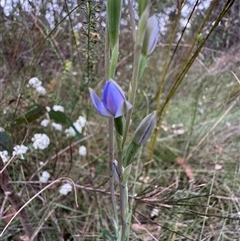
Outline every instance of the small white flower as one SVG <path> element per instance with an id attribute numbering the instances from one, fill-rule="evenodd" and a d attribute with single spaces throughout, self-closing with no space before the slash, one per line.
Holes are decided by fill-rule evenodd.
<path id="1" fill-rule="evenodd" d="M 50 122 L 50 120 L 46 119 L 45 119 L 41 121 L 40 125 L 44 127 L 48 126 L 48 125 Z"/>
<path id="2" fill-rule="evenodd" d="M 76 122 L 78 122 L 83 128 L 86 124 L 86 118 L 82 116 L 79 116 L 79 117 Z"/>
<path id="3" fill-rule="evenodd" d="M 173 134 L 177 135 L 181 135 L 185 133 L 184 129 L 175 129 L 174 131 L 173 129 Z"/>
<path id="4" fill-rule="evenodd" d="M 155 207 L 156 208 L 153 208 L 152 212 L 151 210 L 151 215 L 150 213 L 151 218 L 157 217 L 159 214 L 159 209 Z"/>
<path id="5" fill-rule="evenodd" d="M 39 95 L 45 95 L 46 93 L 46 89 L 42 86 L 38 86 L 37 88 L 36 86 L 36 91 L 37 91 Z"/>
<path id="6" fill-rule="evenodd" d="M 47 171 L 43 171 L 42 175 L 40 176 L 39 180 L 41 183 L 45 183 L 48 182 L 48 181 L 50 177 L 50 173 Z"/>
<path id="7" fill-rule="evenodd" d="M 72 137 L 76 135 L 76 134 L 73 128 L 71 127 L 70 127 L 63 132 L 65 133 L 67 137 Z"/>
<path id="8" fill-rule="evenodd" d="M 49 112 L 51 111 L 51 108 L 48 106 L 45 107 L 48 113 Z"/>
<path id="9" fill-rule="evenodd" d="M 27 152 L 28 148 L 27 146 L 21 145 L 17 145 L 12 149 L 14 149 L 13 154 L 14 155 L 25 154 Z"/>
<path id="10" fill-rule="evenodd" d="M 79 149 L 79 153 L 81 156 L 85 156 L 87 152 L 87 150 L 85 146 L 80 146 Z"/>
<path id="11" fill-rule="evenodd" d="M 9 162 L 7 161 L 11 158 L 8 156 L 8 151 L 4 150 L 5 151 L 0 151 L 0 156 L 2 159 L 3 163 Z"/>
<path id="12" fill-rule="evenodd" d="M 25 154 L 27 151 L 28 149 L 29 148 L 23 145 L 17 145 L 13 148 L 14 150 L 12 154 L 13 156 L 18 155 L 20 155 L 20 158 L 23 159 L 24 159 L 23 154 Z"/>
<path id="13" fill-rule="evenodd" d="M 76 76 L 78 73 L 79 72 L 74 71 L 73 70 L 72 75 Z"/>
<path id="14" fill-rule="evenodd" d="M 199 113 L 199 114 L 203 115 L 204 114 L 204 110 L 205 109 L 202 108 L 198 109 Z"/>
<path id="15" fill-rule="evenodd" d="M 56 130 L 61 131 L 62 131 L 62 127 L 63 128 L 61 124 L 56 123 L 52 123 L 52 125 Z"/>
<path id="16" fill-rule="evenodd" d="M 70 183 L 66 183 L 64 184 L 60 187 L 59 192 L 61 195 L 66 195 L 70 192 L 72 191 L 72 185 Z"/>
<path id="17" fill-rule="evenodd" d="M 54 105 L 53 108 L 54 111 L 57 111 L 64 112 L 64 107 L 59 105 Z"/>
<path id="18" fill-rule="evenodd" d="M 29 83 L 29 85 L 36 89 L 36 88 L 41 86 L 42 84 L 42 82 L 36 77 L 34 77 L 30 79 L 28 83 Z"/>
<path id="19" fill-rule="evenodd" d="M 73 124 L 76 129 L 79 133 L 82 133 L 82 128 L 86 125 L 86 121 L 85 117 L 81 116 L 78 117 L 78 118 Z M 67 137 L 75 136 L 76 134 L 75 130 L 71 127 L 69 127 L 69 128 L 65 130 L 65 133 Z"/>
<path id="20" fill-rule="evenodd" d="M 0 127 L 0 132 L 4 132 L 5 131 L 3 127 Z"/>
<path id="21" fill-rule="evenodd" d="M 40 133 L 38 134 L 34 134 L 33 138 L 32 139 L 33 143 L 33 147 L 36 149 L 40 149 L 43 150 L 47 148 L 50 143 L 50 141 L 49 137 L 45 134 L 40 134 Z"/>
<path id="22" fill-rule="evenodd" d="M 229 127 L 231 126 L 231 123 L 230 122 L 226 122 L 226 126 Z"/>
<path id="23" fill-rule="evenodd" d="M 82 127 L 80 123 L 76 121 L 76 122 L 73 123 L 74 126 L 79 133 L 82 133 Z"/>

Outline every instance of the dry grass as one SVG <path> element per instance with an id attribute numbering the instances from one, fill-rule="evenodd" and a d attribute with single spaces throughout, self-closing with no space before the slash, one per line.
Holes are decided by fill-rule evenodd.
<path id="1" fill-rule="evenodd" d="M 23 205 L 36 195 L 24 209 L 28 217 L 27 223 L 31 225 L 39 240 L 113 240 L 112 233 L 113 227 L 108 178 L 108 167 L 106 119 L 99 117 L 89 104 L 87 85 L 101 86 L 103 73 L 103 57 L 101 53 L 103 46 L 103 30 L 97 25 L 93 25 L 91 31 L 98 31 L 101 38 L 96 40 L 88 36 L 84 31 L 75 36 L 69 22 L 64 26 L 64 30 L 48 36 L 49 27 L 42 21 L 32 22 L 34 16 L 30 16 L 29 25 L 24 25 L 28 18 L 24 15 L 21 22 L 7 20 L 12 28 L 9 36 L 4 34 L 4 49 L 1 53 L 3 77 L 0 81 L 0 124 L 11 137 L 14 145 L 23 143 L 30 148 L 24 159 L 14 159 L 6 168 L 10 178 L 9 182 L 20 197 Z M 140 159 L 140 166 L 134 165 L 129 183 L 130 201 L 134 198 L 132 220 L 133 226 L 130 240 L 164 240 L 169 241 L 192 240 L 239 240 L 240 196 L 239 183 L 239 172 L 240 110 L 239 97 L 240 85 L 236 77 L 240 76 L 239 67 L 239 45 L 235 45 L 228 50 L 216 52 L 209 48 L 203 50 L 189 71 L 169 105 L 161 127 L 152 159 L 148 158 L 149 151 L 147 145 L 143 148 Z M 14 121 L 28 111 L 33 104 L 38 104 L 42 107 L 60 104 L 64 106 L 66 114 L 73 123 L 80 114 L 86 116 L 87 124 L 81 137 L 68 138 L 65 134 L 50 127 L 45 128 L 39 125 L 46 112 L 41 113 L 32 122 L 17 124 Z M 131 132 L 142 118 L 142 111 L 146 112 L 155 108 L 155 96 L 163 61 L 162 51 L 165 46 L 159 46 L 151 58 L 139 88 Z M 0 189 L 0 230 L 4 229 L 12 216 L 16 211 L 11 205 L 6 193 Z M 17 216 L 9 225 L 0 240 L 24 240 L 24 231 Z M 43 151 L 37 151 L 33 148 L 31 140 L 34 133 L 47 133 L 51 140 L 49 148 Z M 26 87 L 27 80 L 34 76 L 39 76 L 47 90 L 47 95 L 39 98 L 34 91 Z M 71 178 L 75 184 L 76 198 L 73 191 L 65 197 L 59 194 L 59 188 L 64 181 L 56 182 L 43 191 L 44 187 L 63 177 Z M 131 58 L 123 58 L 118 70 L 123 75 L 118 77 L 125 87 L 130 74 L 125 71 Z M 166 79 L 166 86 L 163 92 L 163 99 L 174 81 L 178 68 L 176 59 L 176 67 L 170 69 Z M 39 182 L 39 177 L 44 169 L 51 173 L 50 181 L 45 184 Z M 87 156 L 79 156 L 78 149 L 83 143 L 87 148 Z M 209 62 L 205 61 L 206 52 L 214 56 Z M 181 58 L 185 50 L 181 49 L 175 59 Z M 27 38 L 18 38 L 26 30 Z M 7 42 L 14 37 L 18 40 L 12 42 Z M 153 208 L 157 214 L 152 216 Z M 69 126 L 65 122 L 64 129 Z M 92 19 L 93 24 L 98 20 Z M 92 58 L 93 54 L 99 58 Z M 132 193 L 134 185 L 136 190 Z"/>

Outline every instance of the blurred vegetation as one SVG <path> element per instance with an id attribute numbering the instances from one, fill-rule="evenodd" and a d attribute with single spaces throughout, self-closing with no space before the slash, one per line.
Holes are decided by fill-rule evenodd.
<path id="1" fill-rule="evenodd" d="M 240 29 L 240 1 L 211 0 L 159 1 L 152 1 L 151 13 L 158 14 L 160 30 L 159 41 L 156 49 L 150 58 L 139 87 L 133 118 L 132 132 L 145 114 L 157 108 L 161 109 L 166 102 L 166 108 L 159 118 L 158 131 L 151 155 L 152 144 L 144 146 L 141 157 L 141 166 L 133 168 L 133 173 L 138 169 L 136 196 L 132 221 L 137 229 L 133 229 L 131 240 L 239 240 L 239 208 L 240 192 L 239 188 L 240 132 Z M 8 0 L 0 3 L 0 74 L 0 126 L 6 130 L 0 137 L 0 151 L 7 148 L 10 152 L 13 145 L 29 144 L 30 151 L 24 160 L 14 160 L 7 168 L 15 190 L 21 195 L 24 204 L 45 186 L 38 182 L 41 170 L 49 170 L 52 181 L 64 176 L 71 178 L 76 184 L 78 207 L 76 207 L 74 195 L 59 196 L 57 189 L 59 184 L 52 186 L 33 200 L 25 208 L 34 230 L 38 230 L 38 240 L 110 240 L 111 219 L 108 177 L 106 126 L 106 119 L 98 116 L 90 104 L 88 90 L 89 86 L 99 91 L 104 81 L 104 38 L 106 11 L 105 1 L 51 1 L 28 1 Z M 127 92 L 132 73 L 133 43 L 127 4 L 123 4 L 120 40 L 120 57 L 116 74 L 118 82 Z M 57 104 L 65 106 L 64 129 L 70 126 L 81 114 L 87 118 L 87 125 L 83 134 L 76 137 L 69 138 L 62 132 L 40 126 L 40 122 L 46 114 L 45 107 Z M 38 152 L 31 147 L 31 138 L 35 132 L 47 133 L 52 141 L 48 151 Z M 22 227 L 16 217 L 0 240 L 22 240 Z M 30 78 L 36 76 L 41 80 L 47 91 L 47 95 L 39 96 L 26 86 Z M 5 194 L 0 190 L 0 203 L 4 203 L 0 210 L 0 231 L 4 228 L 9 220 L 4 218 L 7 212 L 14 213 L 5 199 Z M 197 57 L 183 76 L 169 102 L 166 101 L 180 75 L 195 52 Z M 80 158 L 77 148 L 80 142 L 87 146 L 87 156 Z M 149 231 L 147 224 L 156 229 L 146 233 L 139 231 L 139 222 Z M 158 209 L 158 215 L 151 216 L 152 209 Z M 137 3 L 132 1 L 133 10 L 137 13 Z M 220 13 L 228 7 L 224 16 Z M 47 163 L 43 168 L 39 162 Z M 210 32 L 207 41 L 201 46 Z M 201 51 L 197 53 L 199 46 Z"/>

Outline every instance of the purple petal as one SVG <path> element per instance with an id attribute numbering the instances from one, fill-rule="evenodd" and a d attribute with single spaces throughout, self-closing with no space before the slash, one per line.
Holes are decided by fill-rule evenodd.
<path id="1" fill-rule="evenodd" d="M 121 88 L 117 83 L 112 80 L 110 80 L 105 84 L 103 92 L 103 103 L 106 109 L 116 117 L 118 117 L 124 114 L 122 110 L 123 108 L 122 106 L 126 99 L 123 92 Z"/>
<path id="2" fill-rule="evenodd" d="M 90 96 L 91 99 L 94 106 L 98 112 L 102 115 L 106 117 L 110 117 L 113 116 L 105 107 L 103 103 L 96 94 L 93 89 L 89 88 Z"/>
<path id="3" fill-rule="evenodd" d="M 122 103 L 122 104 L 117 111 L 115 115 L 115 118 L 119 117 L 123 115 L 129 110 L 132 108 L 132 104 L 126 100 Z"/>

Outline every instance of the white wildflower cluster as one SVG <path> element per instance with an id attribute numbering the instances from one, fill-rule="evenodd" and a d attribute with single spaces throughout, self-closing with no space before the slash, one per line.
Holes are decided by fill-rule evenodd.
<path id="1" fill-rule="evenodd" d="M 182 123 L 177 124 L 173 124 L 169 126 L 167 123 L 163 122 L 161 125 L 161 129 L 166 132 L 170 132 L 175 136 L 183 135 L 185 132 L 184 127 Z"/>
<path id="2" fill-rule="evenodd" d="M 86 120 L 85 117 L 81 116 L 79 116 L 79 117 L 73 124 L 76 129 L 79 133 L 82 133 L 82 129 L 84 128 L 86 124 Z M 69 127 L 69 128 L 65 130 L 65 133 L 67 137 L 75 136 L 76 134 L 75 129 L 74 131 L 73 127 Z"/>
<path id="3" fill-rule="evenodd" d="M 43 171 L 41 176 L 39 177 L 39 181 L 42 183 L 47 183 L 50 177 L 50 173 L 47 171 Z"/>
<path id="4" fill-rule="evenodd" d="M 163 130 L 163 131 L 167 132 L 168 130 L 168 128 L 167 124 L 163 122 L 161 125 L 161 127 Z"/>
<path id="5" fill-rule="evenodd" d="M 3 163 L 5 163 L 9 161 L 10 157 L 8 155 L 8 151 L 4 150 L 5 151 L 0 151 L 0 156 L 2 159 Z"/>
<path id="6" fill-rule="evenodd" d="M 54 111 L 57 111 L 64 112 L 64 107 L 60 105 L 54 105 L 53 108 Z"/>
<path id="7" fill-rule="evenodd" d="M 21 159 L 24 159 L 23 153 L 24 154 L 27 152 L 28 148 L 27 146 L 23 145 L 17 145 L 12 149 L 14 150 L 12 154 L 14 156 L 18 155 L 18 157 L 19 155 Z"/>
<path id="8" fill-rule="evenodd" d="M 36 92 L 40 95 L 44 95 L 46 94 L 46 90 L 42 85 L 42 81 L 41 81 L 36 77 L 34 77 L 30 79 L 28 83 L 29 85 L 30 86 L 36 90 Z"/>
<path id="9" fill-rule="evenodd" d="M 51 126 L 55 129 L 59 131 L 62 131 L 63 128 L 62 125 L 54 122 L 52 122 L 48 119 L 45 119 L 41 121 L 40 125 L 44 127 L 47 127 L 51 122 Z"/>
<path id="10" fill-rule="evenodd" d="M 38 134 L 34 134 L 33 138 L 32 136 L 33 146 L 36 150 L 37 149 L 43 150 L 47 148 L 50 143 L 50 139 L 49 138 L 46 134 L 36 133 Z"/>
<path id="11" fill-rule="evenodd" d="M 185 130 L 183 128 L 183 124 L 181 123 L 179 124 L 173 124 L 172 126 L 172 130 L 174 135 L 181 135 L 185 133 Z"/>
<path id="12" fill-rule="evenodd" d="M 72 185 L 70 183 L 66 183 L 64 184 L 60 187 L 59 192 L 61 195 L 66 195 L 70 192 L 72 191 Z"/>
<path id="13" fill-rule="evenodd" d="M 47 127 L 50 122 L 50 120 L 49 119 L 45 119 L 41 121 L 40 125 L 44 127 Z"/>
<path id="14" fill-rule="evenodd" d="M 63 128 L 61 124 L 55 123 L 53 121 L 52 126 L 53 128 L 59 131 L 62 131 Z"/>
<path id="15" fill-rule="evenodd" d="M 23 145 L 17 145 L 13 147 L 12 157 L 13 156 L 17 156 L 21 159 L 24 159 L 23 153 L 24 154 L 27 152 L 28 148 L 27 146 Z M 3 150 L 5 151 L 0 151 L 0 155 L 4 163 L 7 163 L 8 162 L 10 158 L 9 154 L 7 150 Z"/>

